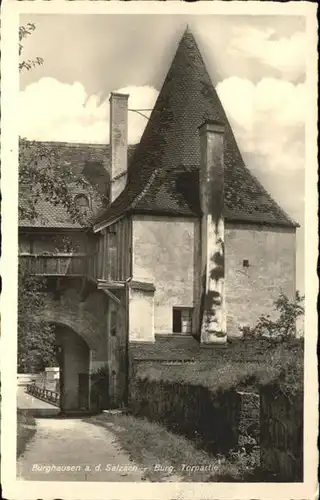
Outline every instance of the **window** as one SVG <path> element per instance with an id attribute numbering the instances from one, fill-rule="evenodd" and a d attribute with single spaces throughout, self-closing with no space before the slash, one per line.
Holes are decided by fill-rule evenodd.
<path id="1" fill-rule="evenodd" d="M 81 211 L 86 211 L 89 207 L 89 199 L 86 195 L 82 194 L 80 194 L 75 197 L 75 202 L 78 207 Z"/>
<path id="2" fill-rule="evenodd" d="M 173 333 L 187 334 L 185 335 L 191 334 L 192 328 L 192 308 L 174 307 L 173 310 Z"/>
<path id="3" fill-rule="evenodd" d="M 243 267 L 248 268 L 249 266 L 249 260 L 248 259 L 244 259 L 243 262 Z"/>

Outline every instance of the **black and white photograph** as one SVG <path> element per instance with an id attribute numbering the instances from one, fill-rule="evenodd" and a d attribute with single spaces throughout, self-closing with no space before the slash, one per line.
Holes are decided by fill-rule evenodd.
<path id="1" fill-rule="evenodd" d="M 164 2 L 154 13 L 143 1 L 138 10 L 122 2 L 107 2 L 105 11 L 94 6 L 104 2 L 74 1 L 65 9 L 23 9 L 15 14 L 17 96 L 12 113 L 16 145 L 16 199 L 9 195 L 7 149 L 3 138 L 1 164 L 3 236 L 1 271 L 3 277 L 2 318 L 2 413 L 14 406 L 15 446 L 10 454 L 4 419 L 1 426 L 2 460 L 14 457 L 15 491 L 38 491 L 33 498 L 55 498 L 65 490 L 85 499 L 90 487 L 103 488 L 114 498 L 130 498 L 138 485 L 151 488 L 141 498 L 219 498 L 218 488 L 228 485 L 224 498 L 250 498 L 242 487 L 252 488 L 252 498 L 267 498 L 268 491 L 280 498 L 305 498 L 316 493 L 317 385 L 316 356 L 317 243 L 316 74 L 311 42 L 316 43 L 315 8 L 294 9 L 291 2 L 280 13 L 266 1 L 265 9 L 249 10 L 251 2 L 222 2 L 225 11 L 211 10 L 200 2 L 198 11 L 187 4 L 176 11 Z M 3 355 L 11 337 L 15 360 Z M 232 10 L 232 4 L 247 4 L 243 12 Z M 196 493 L 198 483 L 212 489 Z M 5 281 L 15 273 L 11 287 Z"/>

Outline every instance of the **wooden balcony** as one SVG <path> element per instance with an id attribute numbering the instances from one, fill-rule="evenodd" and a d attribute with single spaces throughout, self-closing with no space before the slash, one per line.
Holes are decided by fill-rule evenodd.
<path id="1" fill-rule="evenodd" d="M 37 254 L 21 253 L 19 255 L 19 259 L 26 267 L 29 273 L 38 276 L 84 276 L 88 275 L 89 269 L 90 256 L 83 254 Z"/>
<path id="2" fill-rule="evenodd" d="M 19 253 L 19 262 L 23 264 L 29 273 L 36 276 L 53 277 L 61 277 L 65 276 L 76 277 L 86 277 L 97 283 L 100 282 L 121 283 L 123 286 L 124 280 L 120 280 L 117 271 L 116 266 L 105 266 L 101 256 L 97 252 L 92 254 L 78 253 L 68 254 L 70 253 L 53 253 L 43 254 Z"/>

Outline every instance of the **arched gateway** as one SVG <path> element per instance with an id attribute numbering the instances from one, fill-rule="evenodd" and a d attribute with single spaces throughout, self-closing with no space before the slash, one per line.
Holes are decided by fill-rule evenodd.
<path id="1" fill-rule="evenodd" d="M 53 299 L 48 296 L 45 307 L 41 312 L 42 320 L 54 325 L 58 360 L 60 369 L 60 407 L 63 412 L 92 411 L 100 409 L 101 400 L 106 407 L 118 407 L 126 404 L 127 392 L 127 380 L 126 373 L 127 359 L 126 344 L 121 340 L 126 336 L 124 310 L 120 300 L 118 303 L 102 292 L 95 292 L 87 296 L 85 300 L 80 301 L 73 289 L 68 289 L 57 299 Z M 104 368 L 103 382 L 97 390 L 97 373 Z"/>
<path id="2" fill-rule="evenodd" d="M 91 399 L 90 374 L 91 370 L 90 361 L 90 349 L 86 341 L 70 327 L 59 324 L 55 324 L 55 331 L 57 354 L 60 370 L 60 407 L 62 411 L 73 410 L 90 410 L 93 402 Z"/>

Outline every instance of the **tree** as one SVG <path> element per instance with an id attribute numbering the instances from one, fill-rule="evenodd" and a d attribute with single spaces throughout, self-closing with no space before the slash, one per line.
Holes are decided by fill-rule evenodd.
<path id="1" fill-rule="evenodd" d="M 300 295 L 299 291 L 296 291 L 294 300 L 290 300 L 285 294 L 281 292 L 278 298 L 274 303 L 275 309 L 274 319 L 271 318 L 271 315 L 261 315 L 254 329 L 246 328 L 244 332 L 244 336 L 251 337 L 267 336 L 267 337 L 287 340 L 297 337 L 297 320 L 304 315 L 304 296 Z"/>
<path id="2" fill-rule="evenodd" d="M 52 204 L 57 205 L 61 204 L 67 211 L 72 221 L 84 226 L 88 225 L 90 216 L 86 213 L 79 211 L 78 207 L 74 199 L 74 189 L 78 187 L 88 188 L 88 182 L 83 176 L 75 174 L 70 167 L 64 164 L 61 160 L 61 153 L 58 149 L 54 149 L 43 143 L 35 141 L 28 141 L 25 139 L 20 139 L 19 150 L 19 220 L 32 220 L 41 214 L 41 208 L 39 211 L 38 204 L 42 201 L 48 201 Z"/>
<path id="3" fill-rule="evenodd" d="M 31 275 L 21 262 L 18 269 L 18 372 L 23 373 L 36 372 L 43 371 L 46 366 L 55 366 L 57 362 L 55 356 L 55 333 L 53 325 L 44 321 L 42 313 L 45 303 L 46 297 L 45 282 Z"/>
<path id="4" fill-rule="evenodd" d="M 79 210 L 74 198 L 75 191 L 80 187 L 90 191 L 96 202 L 103 204 L 105 200 L 105 193 L 99 191 L 98 182 L 88 182 L 85 173 L 75 173 L 71 166 L 66 165 L 58 148 L 52 148 L 46 143 L 28 140 L 20 137 L 19 150 L 19 220 L 27 220 L 32 221 L 41 215 L 41 201 L 46 201 L 56 205 L 63 205 L 73 222 L 77 222 L 83 227 L 89 227 L 91 213 Z M 41 311 L 45 304 L 46 279 L 32 276 L 20 263 L 19 268 L 18 314 L 18 370 L 40 370 L 49 364 L 56 363 L 54 354 L 55 346 L 55 338 L 54 327 L 46 323 L 41 317 Z M 28 71 L 44 63 L 41 57 L 26 60 L 23 58 L 24 40 L 33 33 L 36 27 L 32 22 L 19 27 L 19 52 L 21 59 L 19 65 L 19 72 Z M 73 248 L 71 239 L 67 236 L 57 235 L 55 243 L 59 251 L 71 252 Z"/>
<path id="5" fill-rule="evenodd" d="M 65 207 L 74 222 L 78 222 L 82 225 L 87 225 L 89 221 L 89 215 L 79 211 L 74 199 L 72 187 L 80 186 L 86 188 L 88 187 L 88 181 L 81 175 L 75 175 L 71 167 L 61 163 L 61 155 L 58 150 L 54 150 L 43 143 L 39 143 L 36 141 L 30 141 L 21 137 L 19 147 L 19 220 L 26 219 L 31 220 L 35 218 L 38 214 L 37 206 L 38 200 L 45 200 L 56 205 L 61 204 Z M 19 54 L 21 58 L 19 65 L 19 72 L 28 71 L 35 67 L 43 64 L 44 60 L 40 57 L 27 60 L 23 59 L 23 40 L 32 34 L 36 28 L 35 24 L 31 23 L 19 27 Z M 94 195 L 97 196 L 103 201 L 102 197 L 96 189 Z"/>
<path id="6" fill-rule="evenodd" d="M 22 44 L 23 39 L 29 36 L 35 29 L 35 24 L 33 23 L 27 23 L 27 25 L 23 25 L 19 27 L 19 54 L 21 57 L 21 55 L 23 48 L 23 42 Z M 35 59 L 29 60 L 23 60 L 19 62 L 19 69 L 20 73 L 24 69 L 28 71 L 34 67 L 43 64 L 43 60 L 40 56 Z"/>
<path id="7" fill-rule="evenodd" d="M 73 221 L 77 221 L 84 226 L 88 224 L 88 214 L 79 211 L 74 201 L 71 186 L 88 184 L 84 178 L 75 176 L 70 168 L 60 162 L 59 151 L 54 151 L 42 143 L 21 138 L 19 146 L 19 220 L 32 220 L 41 215 L 41 211 L 38 207 L 39 200 L 45 200 L 56 205 L 61 204 L 65 207 Z M 46 280 L 41 278 L 32 276 L 20 261 L 18 271 L 18 372 L 42 371 L 46 366 L 57 364 L 55 356 L 55 331 L 53 326 L 44 321 L 41 313 L 45 304 Z M 35 24 L 29 23 L 19 28 L 19 53 L 22 57 L 23 49 L 23 40 L 34 32 Z M 37 66 L 43 64 L 43 59 L 39 57 L 33 60 L 21 60 L 19 64 L 19 71 L 28 71 Z M 70 242 L 62 242 L 68 246 Z"/>

